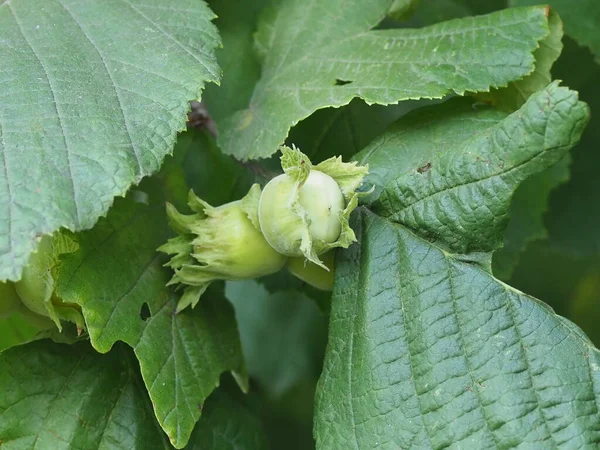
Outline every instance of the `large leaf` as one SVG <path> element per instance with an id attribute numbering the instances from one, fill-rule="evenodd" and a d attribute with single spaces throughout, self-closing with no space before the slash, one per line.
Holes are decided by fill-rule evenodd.
<path id="1" fill-rule="evenodd" d="M 327 355 L 317 397 L 315 434 L 319 448 L 512 448 L 596 448 L 600 443 L 600 354 L 575 325 L 556 315 L 544 304 L 498 281 L 480 266 L 461 261 L 400 225 L 394 224 L 363 209 L 354 224 L 361 241 L 338 258 Z"/>
<path id="2" fill-rule="evenodd" d="M 243 159 L 271 156 L 285 139 L 292 126 L 318 109 L 330 106 L 341 106 L 358 96 L 370 103 L 391 104 L 401 100 L 442 97 L 452 92 L 485 91 L 521 78 L 534 70 L 533 52 L 549 32 L 545 7 L 507 10 L 486 16 L 456 20 L 420 29 L 396 29 L 369 31 L 386 15 L 391 0 L 363 0 L 347 4 L 341 1 L 307 3 L 300 0 L 286 0 L 265 14 L 257 35 L 257 44 L 263 56 L 262 76 L 254 90 L 248 106 L 219 123 L 219 143 L 225 152 Z"/>
<path id="3" fill-rule="evenodd" d="M 0 355 L 0 448 L 17 450 L 24 449 L 57 450 L 74 448 L 89 449 L 170 449 L 167 438 L 158 425 L 153 415 L 151 404 L 140 378 L 135 361 L 124 346 L 119 346 L 107 355 L 100 355 L 92 350 L 86 342 L 70 346 L 55 344 L 48 341 L 40 341 L 28 345 L 8 350 Z"/>
<path id="4" fill-rule="evenodd" d="M 218 81 L 219 72 L 212 49 L 220 43 L 217 32 L 211 21 L 213 14 L 201 0 L 183 0 L 166 4 L 159 0 L 142 1 L 136 0 L 44 0 L 43 9 L 36 0 L 13 0 L 0 3 L 0 59 L 2 63 L 3 99 L 0 114 L 0 279 L 19 280 L 21 270 L 40 235 L 51 233 L 61 227 L 78 230 L 90 228 L 108 210 L 115 196 L 122 195 L 143 177 L 158 170 L 165 155 L 171 152 L 178 131 L 184 128 L 189 100 L 198 98 L 206 81 Z"/>
<path id="5" fill-rule="evenodd" d="M 403 165 L 387 164 L 386 180 L 378 180 L 384 189 L 371 207 L 381 215 L 405 225 L 455 253 L 488 252 L 500 246 L 513 192 L 524 179 L 560 161 L 572 146 L 577 143 L 589 118 L 588 106 L 578 100 L 576 93 L 553 83 L 546 89 L 533 95 L 522 108 L 486 130 L 454 145 L 447 146 L 442 152 L 433 155 L 431 150 L 421 153 L 419 164 Z M 412 148 L 410 154 L 420 151 Z M 403 158 L 400 153 L 395 158 Z"/>
<path id="6" fill-rule="evenodd" d="M 210 292 L 196 310 L 174 315 L 174 294 L 165 287 L 170 275 L 162 266 L 165 261 L 156 251 L 157 247 L 166 241 L 169 232 L 166 223 L 166 215 L 162 203 L 155 200 L 153 190 L 148 188 L 149 194 L 138 192 L 137 198 L 148 198 L 149 205 L 133 201 L 134 196 L 117 201 L 106 218 L 101 219 L 93 229 L 75 236 L 80 250 L 64 257 L 60 266 L 57 293 L 63 301 L 76 303 L 81 306 L 92 344 L 99 352 L 106 352 L 119 340 L 132 346 L 140 363 L 142 375 L 151 397 L 157 418 L 176 448 L 185 446 L 201 412 L 200 405 L 218 384 L 220 373 L 230 370 L 243 373 L 243 364 L 241 350 L 232 308 L 217 289 Z"/>
<path id="7" fill-rule="evenodd" d="M 86 342 L 70 346 L 54 344 L 48 341 L 42 341 L 10 350 L 0 355 L 0 384 L 4 387 L 0 392 L 0 448 L 16 450 L 21 449 L 55 450 L 75 448 L 88 449 L 173 449 L 154 417 L 150 400 L 141 379 L 137 363 L 127 346 L 119 344 L 106 355 L 101 355 L 92 350 Z M 203 417 L 197 425 L 187 449 L 244 449 L 261 450 L 266 448 L 266 441 L 255 403 L 250 403 L 238 393 L 219 389 L 201 406 Z"/>
<path id="8" fill-rule="evenodd" d="M 552 194 L 549 210 L 545 217 L 549 238 L 528 247 L 511 280 L 511 284 L 547 302 L 558 312 L 575 321 L 590 337 L 596 345 L 600 345 L 600 330 L 597 325 L 600 320 L 600 311 L 596 308 L 600 303 L 600 285 L 594 281 L 600 272 L 600 204 L 600 186 L 597 175 L 600 164 L 600 116 L 592 114 L 591 120 L 579 144 L 572 150 L 571 179 Z M 592 111 L 600 109 L 600 65 L 596 64 L 587 48 L 579 47 L 572 39 L 566 39 L 564 51 L 555 67 L 556 76 L 568 82 L 589 104 Z"/>
<path id="9" fill-rule="evenodd" d="M 365 156 L 375 177 L 384 187 L 371 204 L 389 218 L 385 219 L 363 208 L 353 224 L 360 242 L 338 256 L 331 316 L 329 345 L 317 397 L 315 435 L 320 448 L 440 448 L 451 445 L 469 448 L 506 448 L 519 445 L 552 448 L 575 442 L 584 447 L 600 443 L 600 414 L 596 405 L 600 394 L 600 354 L 576 326 L 556 315 L 547 306 L 493 278 L 487 266 L 474 263 L 462 253 L 479 249 L 486 261 L 501 240 L 512 191 L 524 177 L 553 163 L 578 141 L 587 118 L 587 108 L 572 91 L 553 84 L 544 91 L 533 95 L 519 111 L 502 119 L 502 112 L 457 110 L 456 119 L 437 123 L 435 109 L 446 115 L 453 102 L 431 109 L 432 121 L 414 121 L 412 131 L 409 117 L 397 126 L 398 136 L 391 133 Z M 401 215 L 407 198 L 414 198 L 425 205 L 414 214 Z M 425 151 L 443 129 L 449 145 Z M 419 212 L 424 221 L 416 227 L 412 222 Z M 422 145 L 417 135 L 431 135 Z"/>
<path id="10" fill-rule="evenodd" d="M 600 63 L 600 30 L 598 26 L 600 22 L 600 3 L 596 0 L 578 0 L 575 4 L 570 0 L 550 0 L 544 3 L 548 4 L 558 12 L 565 23 L 567 34 L 576 40 L 580 45 L 588 47 L 594 53 L 596 61 Z M 538 0 L 510 0 L 510 4 L 517 6 L 540 4 Z"/>

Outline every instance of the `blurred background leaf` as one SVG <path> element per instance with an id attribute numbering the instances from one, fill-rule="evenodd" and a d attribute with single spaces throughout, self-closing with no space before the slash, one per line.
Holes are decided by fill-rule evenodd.
<path id="1" fill-rule="evenodd" d="M 564 51 L 554 68 L 554 78 L 563 79 L 565 84 L 579 91 L 581 99 L 589 103 L 592 113 L 590 124 L 585 131 L 581 141 L 571 152 L 572 159 L 570 180 L 550 196 L 549 211 L 544 217 L 549 239 L 529 245 L 510 281 L 512 285 L 547 302 L 558 312 L 580 325 L 596 345 L 600 345 L 600 330 L 597 325 L 600 321 L 600 228 L 600 186 L 598 174 L 600 170 L 600 85 L 600 65 L 595 63 L 592 55 L 588 50 L 577 45 L 573 40 L 566 38 Z"/>

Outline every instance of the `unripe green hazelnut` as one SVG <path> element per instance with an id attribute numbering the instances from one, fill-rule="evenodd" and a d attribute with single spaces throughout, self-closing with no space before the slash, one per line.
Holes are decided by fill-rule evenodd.
<path id="1" fill-rule="evenodd" d="M 258 212 L 260 228 L 268 243 L 277 251 L 290 257 L 303 257 L 327 270 L 327 266 L 318 257 L 335 247 L 347 247 L 356 240 L 354 233 L 348 223 L 350 214 L 357 206 L 360 193 L 356 192 L 368 171 L 368 166 L 359 166 L 355 163 L 343 163 L 339 157 L 329 159 L 313 167 L 310 159 L 296 148 L 282 147 L 282 167 L 285 173 L 272 179 L 265 187 L 261 195 Z"/>
<path id="2" fill-rule="evenodd" d="M 169 284 L 176 285 L 184 291 L 177 307 L 177 313 L 188 306 L 194 307 L 210 283 L 216 280 L 231 280 L 250 279 L 274 273 L 283 268 L 287 258 L 269 245 L 260 231 L 258 223 L 258 203 L 260 196 L 260 186 L 254 185 L 243 199 L 217 207 L 213 207 L 190 192 L 188 204 L 195 214 L 189 215 L 180 214 L 172 205 L 166 205 L 171 227 L 180 235 L 171 239 L 157 250 L 174 256 L 166 265 L 172 268 L 175 273 Z"/>
<path id="3" fill-rule="evenodd" d="M 49 317 L 61 331 L 61 319 L 75 323 L 80 333 L 85 327 L 84 321 L 79 305 L 62 302 L 54 293 L 55 286 L 53 270 L 58 261 L 58 255 L 72 250 L 64 237 L 58 234 L 56 237 L 45 236 L 41 239 L 35 252 L 31 254 L 30 258 L 22 273 L 21 279 L 15 283 L 15 289 L 23 305 L 30 311 L 40 316 Z"/>
<path id="4" fill-rule="evenodd" d="M 259 220 L 262 232 L 269 244 L 277 251 L 288 256 L 302 256 L 301 244 L 305 233 L 309 234 L 315 252 L 319 256 L 327 246 L 337 241 L 342 231 L 340 217 L 345 207 L 345 201 L 340 188 L 332 177 L 316 170 L 312 170 L 301 187 L 289 174 L 282 174 L 271 180 L 263 190 L 259 205 Z M 295 201 L 301 208 L 301 213 L 293 206 Z M 306 221 L 307 227 L 302 224 Z"/>

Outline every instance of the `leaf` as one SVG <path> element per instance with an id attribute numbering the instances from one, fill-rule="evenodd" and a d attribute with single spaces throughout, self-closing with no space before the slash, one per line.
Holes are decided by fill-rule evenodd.
<path id="1" fill-rule="evenodd" d="M 171 448 L 152 414 L 151 405 L 138 374 L 138 368 L 124 346 L 118 346 L 107 355 L 99 355 L 85 343 L 68 346 L 45 341 L 39 341 L 20 347 L 14 348 L 0 354 L 0 420 L 0 447 L 8 449 L 44 449 L 55 450 L 75 448 L 88 449 L 167 449 Z"/>
<path id="2" fill-rule="evenodd" d="M 364 209 L 356 216 L 355 227 L 361 242 L 342 253 L 337 268 L 328 349 L 316 399 L 315 434 L 318 448 L 459 448 L 564 448 L 572 446 L 593 448 L 600 444 L 600 354 L 574 324 L 556 315 L 544 304 L 496 280 L 484 269 L 456 258 L 402 226 L 381 218 Z"/>
<path id="3" fill-rule="evenodd" d="M 80 304 L 92 344 L 96 350 L 105 353 L 119 340 L 132 346 L 139 361 L 143 378 L 153 403 L 154 410 L 159 422 L 176 448 L 184 447 L 201 413 L 200 405 L 219 383 L 219 377 L 222 372 L 233 370 L 243 378 L 243 360 L 233 311 L 218 290 L 209 291 L 197 309 L 190 313 L 174 314 L 176 296 L 165 287 L 170 275 L 162 266 L 165 261 L 155 249 L 166 241 L 169 232 L 163 203 L 154 197 L 153 183 L 149 183 L 147 189 L 150 194 L 148 204 L 136 203 L 132 198 L 118 199 L 106 218 L 100 220 L 92 230 L 77 235 L 78 251 L 63 258 L 59 272 L 58 295 L 65 301 Z"/>
<path id="4" fill-rule="evenodd" d="M 492 89 L 490 93 L 486 93 L 478 94 L 477 97 L 501 108 L 511 112 L 522 106 L 531 95 L 543 89 L 550 83 L 552 79 L 550 71 L 562 51 L 563 24 L 558 15 L 554 11 L 550 11 L 548 17 L 548 23 L 550 32 L 540 43 L 540 47 L 534 52 L 535 62 L 535 71 L 523 79 L 510 83 L 507 87 L 498 89 Z"/>
<path id="5" fill-rule="evenodd" d="M 254 280 L 226 282 L 226 296 L 235 307 L 245 359 L 248 366 L 248 372 L 271 396 L 280 397 L 304 380 L 318 377 L 326 335 L 326 318 L 306 295 L 295 289 L 290 288 L 270 294 L 264 287 Z"/>
<path id="6" fill-rule="evenodd" d="M 3 105 L 0 124 L 0 280 L 18 280 L 38 237 L 63 227 L 73 231 L 88 229 L 109 209 L 115 196 L 121 196 L 144 177 L 157 171 L 165 155 L 171 152 L 178 132 L 184 128 L 190 100 L 198 98 L 206 81 L 219 81 L 219 70 L 212 51 L 219 43 L 218 31 L 210 21 L 214 16 L 204 2 L 189 0 L 167 5 L 157 0 L 142 2 L 135 0 L 88 1 L 58 0 L 44 3 L 44 8 L 32 0 L 13 0 L 0 3 L 0 59 L 3 63 Z"/>
<path id="7" fill-rule="evenodd" d="M 573 161 L 571 167 L 572 179 L 552 196 L 550 211 L 546 217 L 546 221 L 553 247 L 563 252 L 585 256 L 592 256 L 600 260 L 600 201 L 600 185 L 598 181 L 598 167 L 600 167 L 600 118 L 599 114 L 592 114 L 591 121 L 584 134 L 580 144 L 572 151 Z M 600 110 L 600 85 L 598 81 L 600 74 L 600 65 L 594 63 L 589 52 L 575 45 L 572 41 L 568 41 L 563 55 L 557 64 L 555 72 L 560 77 L 567 80 L 580 92 L 580 96 L 588 102 L 592 111 Z"/>
<path id="8" fill-rule="evenodd" d="M 533 95 L 522 108 L 486 130 L 428 158 L 425 165 L 414 165 L 407 171 L 396 169 L 387 173 L 380 196 L 372 205 L 374 212 L 407 226 L 438 245 L 457 253 L 487 252 L 500 248 L 502 234 L 507 220 L 511 197 L 519 184 L 529 176 L 549 167 L 563 158 L 571 147 L 577 143 L 589 118 L 587 104 L 578 101 L 577 93 L 552 83 L 547 89 Z"/>
<path id="9" fill-rule="evenodd" d="M 1 319 L 0 320 L 0 352 L 12 347 L 26 343 L 35 340 L 37 335 L 43 327 L 39 324 L 30 323 L 24 315 L 18 312 L 16 312 L 9 316 Z M 53 322 L 48 323 L 44 318 L 40 319 L 46 324 L 46 328 L 54 326 Z"/>
<path id="10" fill-rule="evenodd" d="M 569 179 L 569 167 L 571 159 L 569 153 L 567 156 L 550 168 L 527 179 L 515 191 L 511 204 L 510 217 L 504 233 L 504 246 L 493 254 L 493 272 L 496 277 L 502 280 L 509 280 L 512 273 L 518 263 L 520 256 L 531 242 L 547 238 L 548 234 L 544 224 L 543 219 L 548 209 L 548 203 L 551 192 Z"/>
<path id="11" fill-rule="evenodd" d="M 600 287 L 592 281 L 600 271 L 600 201 L 600 185 L 597 181 L 598 168 L 600 164 L 600 117 L 592 113 L 590 124 L 586 129 L 579 144 L 571 152 L 573 161 L 570 168 L 572 175 L 569 181 L 551 194 L 548 213 L 543 217 L 548 230 L 548 238 L 528 246 L 511 278 L 511 284 L 542 299 L 549 304 L 559 313 L 576 322 L 596 344 L 600 346 L 600 335 L 597 325 L 600 315 L 596 306 L 600 297 Z M 564 50 L 554 69 L 555 76 L 567 81 L 589 104 L 592 112 L 600 108 L 600 65 L 596 64 L 587 48 L 579 47 L 572 39 L 566 38 Z"/>
<path id="12" fill-rule="evenodd" d="M 600 31 L 597 24 L 600 23 L 600 3 L 595 0 L 579 0 L 575 7 L 571 0 L 551 0 L 546 3 L 558 12 L 565 24 L 567 34 L 576 40 L 581 45 L 587 47 L 593 52 L 596 62 L 600 63 Z M 514 6 L 534 5 L 540 3 L 536 0 L 510 0 L 510 4 Z"/>
<path id="13" fill-rule="evenodd" d="M 210 396 L 203 409 L 203 415 L 196 427 L 188 445 L 187 449 L 192 450 L 196 449 L 251 450 L 263 450 L 269 448 L 266 435 L 255 402 L 250 402 L 256 398 L 239 398 L 240 394 L 235 395 L 220 388 Z"/>
<path id="14" fill-rule="evenodd" d="M 357 96 L 369 103 L 391 104 L 403 100 L 425 98 L 440 98 L 452 92 L 458 93 L 486 91 L 523 77 L 534 70 L 533 52 L 548 33 L 546 9 L 538 8 L 505 10 L 488 16 L 462 19 L 421 29 L 399 29 L 368 31 L 386 15 L 390 0 L 362 0 L 349 5 L 333 2 L 308 4 L 299 0 L 287 0 L 264 17 L 256 39 L 264 55 L 261 78 L 254 90 L 247 109 L 240 110 L 218 124 L 220 132 L 218 143 L 225 153 L 244 159 L 269 157 L 285 139 L 291 127 L 318 109 L 330 106 L 341 107 Z M 333 17 L 329 12 L 333 10 L 338 12 Z"/>

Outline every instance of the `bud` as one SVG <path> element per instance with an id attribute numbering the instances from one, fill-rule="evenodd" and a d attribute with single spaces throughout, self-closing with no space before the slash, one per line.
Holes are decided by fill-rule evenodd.
<path id="1" fill-rule="evenodd" d="M 260 231 L 258 219 L 258 204 L 260 196 L 260 187 L 255 183 L 244 198 L 218 207 L 213 207 L 199 198 L 190 190 L 188 204 L 195 214 L 187 215 L 179 213 L 174 206 L 167 204 L 167 212 L 171 228 L 179 234 L 157 250 L 174 256 L 166 265 L 176 272 L 168 284 L 184 290 L 177 307 L 177 313 L 189 306 L 194 307 L 210 283 L 216 280 L 231 280 L 250 279 L 274 273 L 280 270 L 286 263 L 286 257 L 273 249 L 267 242 Z"/>
<path id="2" fill-rule="evenodd" d="M 79 333 L 86 327 L 79 305 L 62 302 L 55 294 L 55 269 L 58 264 L 60 254 L 72 252 L 76 249 L 76 244 L 67 237 L 58 233 L 55 237 L 45 236 L 41 239 L 35 252 L 31 254 L 28 264 L 24 267 L 21 279 L 13 285 L 22 303 L 32 312 L 41 316 L 49 317 L 55 323 L 59 330 L 62 330 L 61 319 L 75 323 Z"/>
<path id="3" fill-rule="evenodd" d="M 358 197 L 365 194 L 356 192 L 368 172 L 368 166 L 358 166 L 356 162 L 343 163 L 340 157 L 330 158 L 313 167 L 308 157 L 295 148 L 283 147 L 281 161 L 284 174 L 274 178 L 266 185 L 261 196 L 259 206 L 259 216 L 260 228 L 268 243 L 277 251 L 291 257 L 303 257 L 327 270 L 327 266 L 319 259 L 319 255 L 323 254 L 336 247 L 346 248 L 357 240 L 349 224 L 349 216 L 358 204 Z"/>

